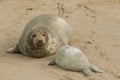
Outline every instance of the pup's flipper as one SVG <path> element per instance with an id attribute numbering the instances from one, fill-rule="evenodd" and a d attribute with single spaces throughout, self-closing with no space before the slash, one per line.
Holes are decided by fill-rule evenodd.
<path id="1" fill-rule="evenodd" d="M 92 72 L 89 68 L 90 67 L 86 67 L 82 69 L 83 74 L 86 76 L 90 76 Z"/>
<path id="2" fill-rule="evenodd" d="M 93 65 L 90 65 L 89 67 L 93 72 L 100 73 L 106 73 L 104 71 Z"/>
<path id="3" fill-rule="evenodd" d="M 48 65 L 55 65 L 56 63 L 55 64 L 55 59 L 53 58 L 49 63 Z"/>

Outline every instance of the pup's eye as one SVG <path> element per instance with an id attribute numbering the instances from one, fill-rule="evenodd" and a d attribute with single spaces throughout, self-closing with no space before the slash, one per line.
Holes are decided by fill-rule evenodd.
<path id="1" fill-rule="evenodd" d="M 45 36 L 45 34 L 42 35 Z"/>
<path id="2" fill-rule="evenodd" d="M 32 36 L 33 38 L 36 37 L 36 34 L 33 34 Z"/>

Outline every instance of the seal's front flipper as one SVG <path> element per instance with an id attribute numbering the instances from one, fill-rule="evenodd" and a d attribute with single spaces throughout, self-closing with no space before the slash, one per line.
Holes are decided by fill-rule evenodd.
<path id="1" fill-rule="evenodd" d="M 52 59 L 49 63 L 48 65 L 55 65 L 56 63 L 55 64 L 55 59 Z"/>
<path id="2" fill-rule="evenodd" d="M 15 46 L 10 48 L 5 51 L 8 53 L 19 53 L 20 52 L 18 46 L 17 45 Z"/>
<path id="3" fill-rule="evenodd" d="M 90 69 L 94 72 L 101 73 L 106 73 L 104 71 L 93 65 L 90 65 Z"/>
<path id="4" fill-rule="evenodd" d="M 90 67 L 86 67 L 82 69 L 83 74 L 86 76 L 90 76 L 92 72 L 89 68 Z"/>

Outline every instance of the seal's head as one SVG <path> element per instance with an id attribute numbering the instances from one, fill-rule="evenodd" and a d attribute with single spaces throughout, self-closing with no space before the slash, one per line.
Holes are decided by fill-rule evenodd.
<path id="1" fill-rule="evenodd" d="M 33 57 L 40 58 L 45 56 L 48 55 L 49 51 L 46 47 L 48 46 L 48 41 L 49 43 L 48 37 L 48 33 L 41 29 L 35 29 L 31 30 L 28 34 L 29 34 L 27 39 L 28 43 L 27 49 L 29 53 L 28 54 Z"/>
<path id="2" fill-rule="evenodd" d="M 37 28 L 33 29 L 28 33 L 27 43 L 28 41 L 27 50 L 28 54 L 33 57 L 39 58 L 44 57 L 48 55 L 50 54 L 48 53 L 50 53 L 53 48 L 54 50 L 54 46 L 55 46 L 57 45 L 53 45 L 56 43 L 51 36 L 51 34 L 47 31 L 43 29 Z"/>
<path id="3" fill-rule="evenodd" d="M 32 46 L 34 46 L 36 48 L 43 48 L 47 42 L 47 33 L 45 31 L 41 30 L 36 30 L 32 32 L 30 37 L 31 39 Z"/>

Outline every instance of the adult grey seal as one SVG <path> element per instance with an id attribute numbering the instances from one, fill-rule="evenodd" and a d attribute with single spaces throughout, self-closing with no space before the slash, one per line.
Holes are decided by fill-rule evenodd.
<path id="1" fill-rule="evenodd" d="M 60 67 L 64 69 L 75 71 L 80 71 L 84 73 L 84 75 L 88 76 L 91 75 L 92 70 L 94 72 L 103 73 L 105 72 L 99 69 L 99 68 L 95 66 L 90 64 L 87 58 L 83 53 L 82 51 L 77 48 L 67 45 L 63 45 L 65 46 L 60 47 L 57 51 L 55 56 L 54 57 L 50 62 L 49 65 L 53 65 L 56 64 Z"/>
<path id="2" fill-rule="evenodd" d="M 42 57 L 55 53 L 58 48 L 63 45 L 68 44 L 71 36 L 71 31 L 72 33 L 70 25 L 64 20 L 61 18 L 55 15 L 47 14 L 43 14 L 45 15 L 41 15 L 36 17 L 29 22 L 28 23 L 24 29 L 24 30 L 17 44 L 13 47 L 8 49 L 7 52 L 12 53 L 20 52 L 25 55 L 35 57 Z"/>

